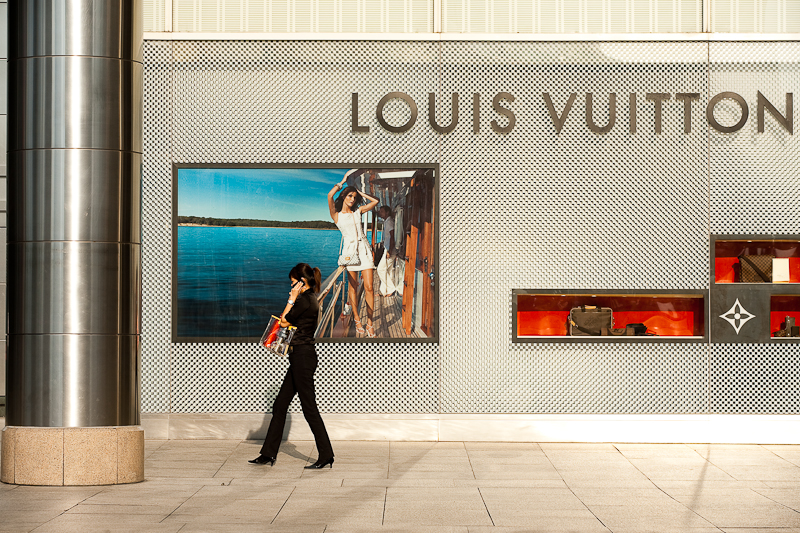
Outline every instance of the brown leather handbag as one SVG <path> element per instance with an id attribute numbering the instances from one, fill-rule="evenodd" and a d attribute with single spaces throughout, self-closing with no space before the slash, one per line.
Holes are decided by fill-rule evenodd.
<path id="1" fill-rule="evenodd" d="M 745 255 L 741 254 L 739 258 L 741 276 L 741 282 L 748 283 L 772 283 L 772 263 L 773 255 Z"/>

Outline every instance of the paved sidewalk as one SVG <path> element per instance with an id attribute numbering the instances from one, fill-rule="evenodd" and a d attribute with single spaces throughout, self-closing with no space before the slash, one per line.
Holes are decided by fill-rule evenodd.
<path id="1" fill-rule="evenodd" d="M 250 465 L 246 461 L 257 456 L 260 443 L 249 441 L 204 440 L 146 441 L 146 481 L 135 485 L 53 488 L 0 485 L 0 531 L 73 532 L 121 531 L 194 532 L 226 532 L 255 531 L 300 533 L 375 532 L 478 533 L 537 532 L 623 533 L 664 532 L 800 533 L 800 445 L 788 446 L 677 444 L 672 445 L 424 442 L 334 442 L 336 461 L 332 470 L 308 471 L 302 468 L 317 458 L 313 442 L 284 442 L 275 467 Z"/>

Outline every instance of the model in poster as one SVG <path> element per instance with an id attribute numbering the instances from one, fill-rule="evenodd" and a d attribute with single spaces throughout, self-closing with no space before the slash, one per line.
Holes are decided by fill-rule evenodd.
<path id="1" fill-rule="evenodd" d="M 329 465 L 332 469 L 334 456 L 330 440 L 316 403 L 315 394 L 314 374 L 318 363 L 314 336 L 319 315 L 319 306 L 316 294 L 320 291 L 321 281 L 321 271 L 304 263 L 299 263 L 289 272 L 292 288 L 287 303 L 281 317 L 281 327 L 292 325 L 297 328 L 291 342 L 290 365 L 273 405 L 272 416 L 264 443 L 257 458 L 249 461 L 249 463 L 274 465 L 283 433 L 288 408 L 296 393 L 299 397 L 303 413 L 313 433 L 319 455 L 317 461 L 305 468 L 322 468 Z"/>
<path id="2" fill-rule="evenodd" d="M 372 321 L 374 305 L 373 274 L 374 268 L 372 252 L 362 229 L 361 220 L 361 215 L 370 211 L 378 204 L 378 200 L 360 191 L 351 185 L 343 189 L 346 177 L 331 189 L 327 196 L 330 216 L 341 232 L 344 247 L 358 240 L 358 252 L 361 263 L 356 266 L 347 266 L 348 274 L 348 295 L 353 315 L 356 331 L 360 336 L 365 334 L 371 338 L 376 337 Z M 365 330 L 358 313 L 357 288 L 359 271 L 363 277 L 367 315 Z M 332 197 L 341 190 L 335 201 Z M 364 204 L 365 198 L 368 203 Z"/>

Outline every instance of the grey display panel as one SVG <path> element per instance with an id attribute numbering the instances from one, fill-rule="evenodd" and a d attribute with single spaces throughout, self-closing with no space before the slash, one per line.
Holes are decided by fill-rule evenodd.
<path id="1" fill-rule="evenodd" d="M 755 109 L 758 90 L 782 111 L 784 99 L 800 82 L 797 43 L 649 42 L 645 43 L 419 42 L 181 42 L 148 42 L 145 51 L 145 130 L 143 250 L 144 269 L 143 364 L 146 412 L 266 412 L 284 368 L 258 354 L 258 347 L 239 344 L 212 347 L 171 342 L 172 206 L 171 166 L 174 162 L 235 164 L 330 163 L 354 161 L 437 162 L 441 166 L 439 345 L 321 345 L 319 406 L 327 412 L 490 413 L 644 413 L 799 412 L 800 401 L 783 398 L 778 408 L 755 396 L 722 400 L 739 374 L 728 372 L 741 356 L 733 346 L 697 343 L 627 344 L 512 344 L 510 292 L 513 288 L 708 291 L 710 233 L 785 233 L 800 217 L 796 140 L 767 113 L 765 133 L 758 132 Z M 736 133 L 721 133 L 708 126 L 705 110 L 712 96 L 728 91 L 743 95 L 751 111 L 749 119 Z M 375 116 L 376 104 L 387 94 L 400 91 L 411 96 L 419 108 L 417 124 L 402 134 L 385 131 Z M 781 370 L 773 380 L 775 395 L 789 394 L 798 345 L 751 346 L 748 357 Z M 429 92 L 436 93 L 436 124 L 449 124 L 451 94 L 460 94 L 460 121 L 451 133 L 439 134 L 427 122 L 427 104 Z M 607 133 L 594 133 L 586 122 L 586 93 L 593 93 L 592 121 L 601 127 L 609 122 L 609 94 L 617 94 L 616 123 Z M 503 91 L 515 97 L 501 104 L 515 113 L 516 124 L 508 134 L 494 131 L 491 120 L 506 127 L 508 118 L 495 112 L 492 98 Z M 394 99 L 384 107 L 385 122 L 397 126 L 410 120 L 409 106 Z M 542 94 L 548 93 L 560 117 L 572 93 L 577 96 L 559 134 Z M 736 104 L 724 99 L 716 109 L 719 123 L 730 126 L 738 120 Z M 366 134 L 351 131 L 352 93 L 359 94 L 358 125 L 371 128 Z M 690 108 L 692 131 L 685 134 L 685 103 L 676 94 L 700 94 Z M 661 104 L 660 133 L 656 133 L 656 100 L 646 94 L 670 94 Z M 636 133 L 630 132 L 629 94 L 636 94 Z M 473 94 L 479 94 L 479 132 L 474 132 Z M 381 383 L 380 391 L 364 383 Z"/>

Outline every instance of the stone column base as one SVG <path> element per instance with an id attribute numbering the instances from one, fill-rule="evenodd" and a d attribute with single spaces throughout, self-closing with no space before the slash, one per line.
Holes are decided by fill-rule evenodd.
<path id="1" fill-rule="evenodd" d="M 0 468 L 0 481 L 11 484 L 56 486 L 67 485 L 102 485 L 140 482 L 144 480 L 144 429 L 140 426 L 60 428 L 9 426 L 2 430 L 2 453 Z"/>

